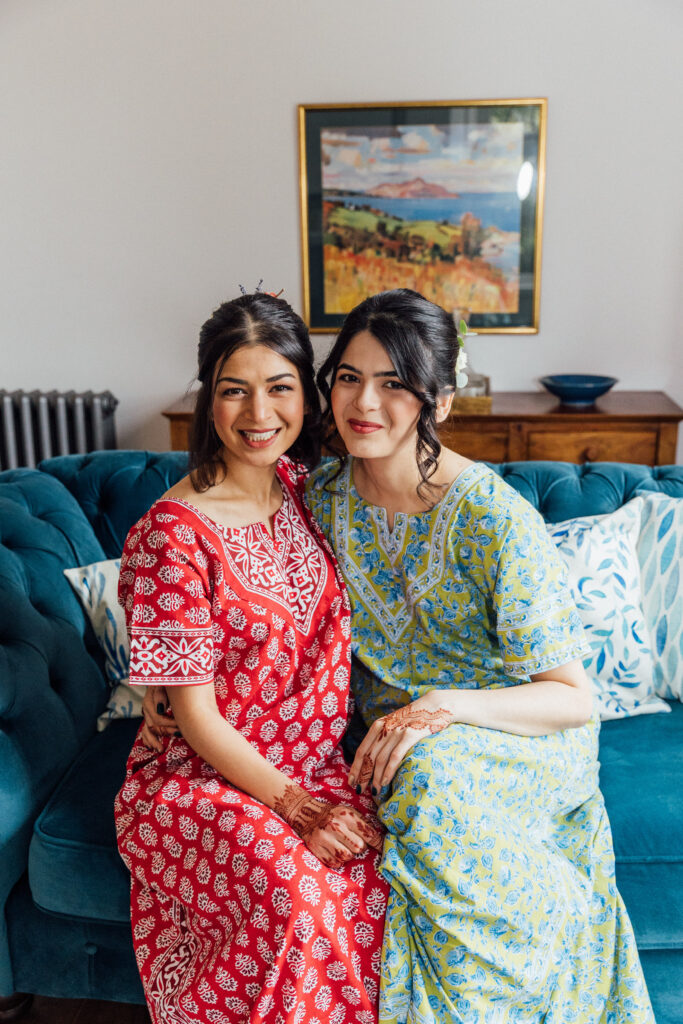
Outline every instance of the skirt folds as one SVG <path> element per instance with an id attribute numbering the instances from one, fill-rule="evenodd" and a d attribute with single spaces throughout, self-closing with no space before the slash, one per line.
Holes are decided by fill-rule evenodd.
<path id="1" fill-rule="evenodd" d="M 597 755 L 599 724 L 595 719 L 584 727 L 540 737 L 528 737 L 457 724 L 416 744 L 403 761 L 378 814 L 388 831 L 381 869 L 390 885 L 382 961 L 379 1024 L 440 1024 L 444 1021 L 476 1024 L 655 1024 L 631 926 L 615 884 L 611 831 L 599 787 Z"/>

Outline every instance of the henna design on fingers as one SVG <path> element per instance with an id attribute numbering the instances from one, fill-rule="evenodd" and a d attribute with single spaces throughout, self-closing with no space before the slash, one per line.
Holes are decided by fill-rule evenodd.
<path id="1" fill-rule="evenodd" d="M 358 778 L 357 783 L 361 788 L 371 781 L 374 770 L 374 763 L 370 754 L 366 754 L 363 760 Z"/>
<path id="2" fill-rule="evenodd" d="M 339 818 L 343 821 L 345 819 L 349 822 L 349 826 L 361 836 L 365 844 L 381 852 L 383 847 L 383 835 L 380 830 L 372 825 L 354 808 L 348 807 L 344 805 L 338 805 L 333 812 L 333 818 Z M 336 823 L 332 820 L 330 827 L 336 830 Z"/>
<path id="3" fill-rule="evenodd" d="M 364 841 L 356 836 L 349 836 L 342 827 L 340 822 L 332 818 L 329 823 L 329 829 L 338 835 L 342 837 L 342 842 L 346 845 L 348 849 L 353 849 L 354 854 L 358 855 L 363 852 L 365 845 Z M 357 824 L 353 826 L 360 831 Z"/>
<path id="4" fill-rule="evenodd" d="M 367 845 L 381 853 L 383 848 L 383 844 L 384 838 L 381 832 L 376 828 L 364 820 L 360 825 L 359 829 Z"/>

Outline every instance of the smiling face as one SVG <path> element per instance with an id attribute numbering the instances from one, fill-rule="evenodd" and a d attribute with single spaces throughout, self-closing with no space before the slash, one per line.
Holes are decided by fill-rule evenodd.
<path id="1" fill-rule="evenodd" d="M 217 370 L 212 411 L 214 425 L 223 447 L 223 455 L 227 465 L 234 460 L 261 468 L 272 466 L 294 444 L 302 429 L 305 409 L 304 392 L 298 370 L 291 362 L 275 351 L 262 344 L 238 348 Z"/>
<path id="2" fill-rule="evenodd" d="M 422 405 L 422 401 L 402 384 L 389 356 L 378 340 L 369 331 L 364 330 L 354 336 L 344 351 L 337 368 L 331 392 L 331 405 L 336 427 L 350 454 L 360 458 L 380 458 L 389 457 L 405 451 L 415 456 L 417 433 L 417 425 Z"/>

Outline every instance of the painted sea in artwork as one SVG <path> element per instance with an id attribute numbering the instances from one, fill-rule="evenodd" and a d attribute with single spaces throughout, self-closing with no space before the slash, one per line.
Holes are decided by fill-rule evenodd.
<path id="1" fill-rule="evenodd" d="M 473 313 L 513 313 L 518 312 L 521 204 L 524 197 L 523 125 L 516 123 L 476 125 L 429 125 L 390 127 L 327 128 L 321 132 L 323 249 L 325 313 L 345 313 L 369 294 L 388 288 L 411 287 L 448 309 L 468 309 Z"/>

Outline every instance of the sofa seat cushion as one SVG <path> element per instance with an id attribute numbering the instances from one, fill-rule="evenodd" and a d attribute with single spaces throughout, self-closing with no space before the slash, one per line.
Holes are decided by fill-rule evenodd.
<path id="1" fill-rule="evenodd" d="M 680 783 L 683 760 L 683 704 L 674 700 L 671 714 L 627 718 L 603 723 L 600 740 L 601 784 L 612 829 L 616 861 L 617 883 L 628 909 L 640 949 L 683 948 L 683 788 Z"/>
<path id="2" fill-rule="evenodd" d="M 112 722 L 108 729 L 91 739 L 52 795 L 36 822 L 29 852 L 29 881 L 34 902 L 42 909 L 56 914 L 113 922 L 129 922 L 129 875 L 117 851 L 113 812 L 114 797 L 124 778 L 126 761 L 140 722 L 129 719 Z"/>
<path id="3" fill-rule="evenodd" d="M 683 704 L 672 701 L 672 714 L 614 720 L 602 724 L 600 745 L 601 783 L 613 832 L 619 889 L 627 905 L 640 949 L 683 948 L 683 791 L 680 785 L 680 765 L 683 761 Z M 129 878 L 116 847 L 112 802 L 124 776 L 126 759 L 140 721 L 120 720 L 92 738 L 51 797 L 35 825 L 29 856 L 29 879 L 34 902 L 43 909 L 57 914 L 116 922 L 129 921 Z"/>

